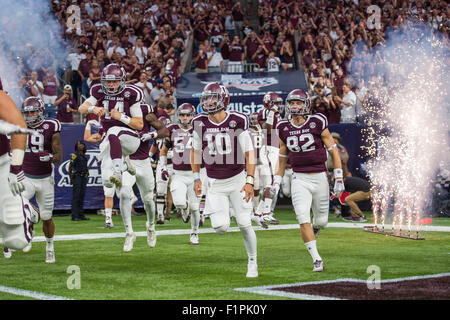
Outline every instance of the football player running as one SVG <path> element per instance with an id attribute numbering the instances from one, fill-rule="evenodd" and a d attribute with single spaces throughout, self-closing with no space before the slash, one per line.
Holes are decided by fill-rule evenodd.
<path id="1" fill-rule="evenodd" d="M 131 214 L 131 200 L 133 196 L 132 186 L 137 183 L 147 217 L 146 225 L 147 243 L 152 248 L 156 246 L 155 215 L 154 190 L 155 186 L 154 175 L 150 172 L 151 164 L 149 157 L 149 140 L 156 138 L 164 138 L 169 136 L 169 131 L 162 122 L 157 119 L 153 107 L 143 103 L 141 107 L 144 118 L 144 128 L 138 133 L 141 137 L 141 142 L 137 151 L 129 157 L 130 165 L 134 170 L 131 175 L 130 172 L 124 172 L 122 188 L 120 190 L 120 209 L 127 235 L 123 248 L 124 252 L 128 252 L 132 250 L 136 237 L 132 227 Z M 150 127 L 155 127 L 154 131 L 150 132 Z"/>
<path id="2" fill-rule="evenodd" d="M 208 190 L 204 214 L 210 217 L 211 225 L 218 234 L 225 234 L 230 224 L 230 206 L 234 208 L 236 220 L 244 239 L 244 243 L 248 258 L 247 272 L 246 277 L 258 277 L 257 256 L 257 238 L 251 222 L 255 160 L 251 138 L 248 131 L 249 122 L 245 114 L 234 111 L 226 111 L 229 101 L 229 95 L 226 88 L 217 83 L 209 83 L 203 89 L 200 99 L 201 107 L 204 112 L 194 117 L 192 121 L 193 129 L 193 149 L 191 149 L 191 165 L 194 176 L 194 190 L 197 196 L 201 196 L 202 184 L 200 177 L 200 168 L 202 161 L 206 168 L 208 179 Z"/>
<path id="3" fill-rule="evenodd" d="M 262 164 L 260 176 L 261 176 L 261 184 L 264 189 L 259 206 L 256 211 L 256 215 L 261 215 L 266 222 L 273 224 L 279 224 L 279 221 L 273 217 L 273 209 L 275 205 L 278 194 L 273 195 L 270 193 L 273 177 L 274 176 L 278 159 L 279 146 L 278 137 L 275 129 L 277 124 L 281 120 L 280 113 L 283 102 L 282 98 L 277 93 L 269 92 L 263 98 L 263 103 L 264 107 L 258 114 L 258 120 L 262 127 L 265 138 L 262 147 L 260 151 Z"/>
<path id="4" fill-rule="evenodd" d="M 161 151 L 163 147 L 165 139 L 161 138 L 154 141 L 150 151 L 152 155 L 157 153 L 159 158 L 156 169 L 156 200 L 157 220 L 157 224 L 164 224 L 164 219 L 170 221 L 170 215 L 172 207 L 172 200 L 171 196 L 168 196 L 168 189 L 171 177 L 173 173 L 173 165 L 172 163 L 173 151 L 170 149 L 166 151 L 164 162 L 164 166 L 161 161 Z M 171 124 L 170 118 L 164 117 L 159 117 L 158 120 L 163 123 L 168 128 Z M 163 168 L 165 166 L 166 171 L 163 175 Z M 164 216 L 164 214 L 164 208 L 166 212 Z"/>
<path id="5" fill-rule="evenodd" d="M 28 199 L 35 197 L 37 203 L 40 211 L 40 215 L 43 222 L 43 230 L 46 241 L 46 263 L 55 263 L 55 256 L 53 240 L 55 229 L 55 225 L 52 216 L 54 205 L 54 167 L 53 163 L 59 163 L 62 159 L 62 146 L 60 137 L 61 125 L 59 121 L 55 119 L 44 119 L 45 108 L 42 100 L 37 97 L 29 97 L 22 103 L 22 113 L 27 124 L 28 128 L 35 130 L 34 134 L 28 136 L 26 150 L 23 165 L 23 169 L 25 176 L 24 184 L 25 188 L 23 196 Z M 23 250 L 27 253 L 31 248 L 31 243 Z"/>
<path id="6" fill-rule="evenodd" d="M 0 186 L 0 233 L 3 239 L 5 258 L 11 258 L 11 250 L 21 250 L 31 243 L 33 232 L 33 225 L 39 222 L 39 211 L 33 206 L 21 194 L 24 190 L 23 179 L 24 181 L 23 162 L 25 151 L 27 138 L 27 134 L 33 133 L 27 127 L 25 122 L 19 110 L 11 98 L 2 89 L 0 84 L 0 117 L 1 121 L 0 130 L 0 177 L 3 182 Z M 10 141 L 7 135 L 11 136 Z"/>
<path id="7" fill-rule="evenodd" d="M 250 121 L 249 132 L 252 139 L 256 162 L 254 177 L 254 191 L 253 208 L 252 221 L 256 222 L 260 226 L 267 229 L 268 226 L 262 217 L 262 215 L 256 212 L 258 208 L 260 201 L 261 178 L 261 174 L 263 166 L 261 159 L 261 148 L 263 144 L 263 140 L 264 138 L 261 126 L 259 125 L 258 118 L 258 114 L 259 113 L 255 112 L 250 115 Z"/>
<path id="8" fill-rule="evenodd" d="M 170 184 L 170 191 L 172 195 L 173 203 L 177 209 L 181 209 L 183 222 L 187 223 L 191 219 L 191 224 L 190 245 L 199 245 L 198 229 L 200 220 L 199 205 L 200 200 L 194 192 L 194 175 L 191 169 L 190 160 L 190 154 L 192 146 L 192 134 L 193 130 L 191 121 L 195 114 L 195 107 L 188 103 L 184 103 L 177 108 L 178 118 L 178 123 L 169 126 L 170 135 L 165 141 L 160 152 L 160 162 L 162 167 L 162 171 L 161 175 L 167 177 L 169 173 L 166 164 L 167 153 L 170 149 L 174 150 L 172 159 L 173 171 Z"/>
<path id="9" fill-rule="evenodd" d="M 143 129 L 143 120 L 142 111 L 140 106 L 143 99 L 143 92 L 139 87 L 132 85 L 125 84 L 126 74 L 125 70 L 120 66 L 116 64 L 109 64 L 102 71 L 100 84 L 94 84 L 90 90 L 90 97 L 84 101 L 78 110 L 82 114 L 92 113 L 101 117 L 101 123 L 106 133 L 104 141 L 109 142 L 103 144 L 104 148 L 103 152 L 105 158 L 110 158 L 112 167 L 108 169 L 109 178 L 103 182 L 108 188 L 113 184 L 120 189 L 122 182 L 122 173 L 125 169 L 124 162 L 124 157 L 133 154 L 138 148 L 140 144 L 140 138 L 137 131 Z"/>
<path id="10" fill-rule="evenodd" d="M 311 103 L 308 93 L 300 89 L 295 89 L 289 93 L 286 99 L 286 107 L 292 119 L 280 121 L 277 126 L 280 140 L 280 149 L 277 170 L 271 190 L 272 194 L 276 194 L 279 190 L 288 158 L 293 170 L 291 189 L 291 197 L 297 219 L 300 225 L 300 232 L 303 240 L 313 260 L 313 272 L 323 271 L 324 267 L 323 261 L 318 252 L 316 242 L 319 230 L 327 225 L 329 210 L 329 188 L 325 164 L 328 150 L 333 158 L 334 174 L 334 193 L 339 196 L 344 190 L 343 173 L 340 159 L 336 145 L 328 129 L 327 119 L 322 113 L 311 114 Z M 313 219 L 311 227 L 310 211 L 312 209 Z"/>

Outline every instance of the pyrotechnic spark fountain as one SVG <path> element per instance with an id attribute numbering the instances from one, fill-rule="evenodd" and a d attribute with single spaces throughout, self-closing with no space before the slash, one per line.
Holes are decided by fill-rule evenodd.
<path id="1" fill-rule="evenodd" d="M 419 239 L 419 219 L 428 209 L 426 200 L 431 197 L 431 182 L 439 171 L 448 169 L 450 164 L 449 131 L 449 103 L 447 93 L 448 73 L 448 40 L 444 39 L 439 40 L 425 27 L 408 25 L 390 34 L 385 46 L 378 49 L 374 54 L 373 61 L 380 57 L 382 62 L 374 67 L 377 75 L 369 90 L 371 92 L 366 131 L 368 138 L 367 154 L 370 159 L 367 165 L 369 177 L 373 187 L 372 205 L 375 225 L 369 228 L 373 231 L 398 236 Z M 387 233 L 388 221 L 391 221 L 391 231 Z"/>

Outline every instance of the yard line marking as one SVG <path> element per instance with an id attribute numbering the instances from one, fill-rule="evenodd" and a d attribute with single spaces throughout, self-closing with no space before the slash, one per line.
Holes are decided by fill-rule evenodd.
<path id="1" fill-rule="evenodd" d="M 54 241 L 81 240 L 107 239 L 116 238 L 125 238 L 125 232 L 121 232 L 119 233 L 101 233 L 85 234 L 63 235 L 54 235 Z M 273 230 L 281 230 L 298 229 L 300 224 L 287 224 L 285 225 L 273 225 L 269 226 L 269 229 L 264 229 L 258 226 L 254 226 L 255 231 L 263 231 L 265 232 Z M 175 229 L 171 230 L 164 230 L 156 231 L 157 236 L 172 235 L 183 235 L 192 233 L 190 229 Z M 327 228 L 359 228 L 361 229 L 368 224 L 352 223 L 328 223 Z M 438 226 L 421 226 L 421 231 L 450 232 L 450 227 Z M 215 233 L 214 228 L 206 228 L 204 229 L 199 229 L 198 232 L 203 234 L 210 233 Z M 33 237 L 33 242 L 42 242 L 46 240 L 44 236 Z M 227 232 L 238 232 L 241 230 L 237 227 L 230 227 Z M 146 236 L 146 231 L 136 232 L 134 233 L 139 237 Z M 0 242 L 3 243 L 1 238 Z"/>
<path id="2" fill-rule="evenodd" d="M 286 284 L 270 285 L 260 286 L 241 288 L 234 288 L 235 291 L 239 291 L 251 293 L 292 298 L 296 299 L 317 300 L 347 300 L 333 297 L 325 296 L 302 294 L 287 292 L 279 290 L 272 290 L 272 288 L 287 287 L 293 287 L 310 285 L 315 284 L 324 284 L 340 282 L 345 282 L 366 283 L 368 280 L 364 280 L 352 278 L 339 278 L 341 279 L 329 280 L 315 281 Z M 387 283 L 404 281 L 425 279 L 441 277 L 450 276 L 450 273 L 441 273 L 437 274 L 418 276 L 414 276 L 399 278 L 380 280 L 380 283 Z"/>
<path id="3" fill-rule="evenodd" d="M 9 287 L 0 285 L 0 292 L 3 292 L 15 295 L 29 297 L 34 298 L 40 300 L 75 300 L 70 298 L 52 295 L 39 292 L 31 291 L 26 290 L 17 288 Z"/>

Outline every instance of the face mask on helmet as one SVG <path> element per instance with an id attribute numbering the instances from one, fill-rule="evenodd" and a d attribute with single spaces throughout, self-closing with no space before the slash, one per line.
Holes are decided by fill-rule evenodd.
<path id="1" fill-rule="evenodd" d="M 309 101 L 306 100 L 308 99 L 298 98 L 293 98 L 289 100 L 287 100 L 287 104 L 286 106 L 288 111 L 290 115 L 298 115 L 305 116 L 310 114 L 310 106 Z"/>
<path id="2" fill-rule="evenodd" d="M 122 92 L 124 88 L 124 84 L 123 80 L 115 80 L 117 79 L 111 80 L 107 80 L 103 78 L 101 82 L 104 93 L 110 95 L 116 95 Z"/>
<path id="3" fill-rule="evenodd" d="M 24 101 L 21 112 L 28 127 L 34 127 L 40 125 L 44 120 L 44 116 L 45 108 L 43 102 L 36 98 L 32 97 L 30 97 Z"/>
<path id="4" fill-rule="evenodd" d="M 200 100 L 201 108 L 206 112 L 210 113 L 218 111 L 224 108 L 225 107 L 222 101 L 219 93 L 212 92 L 208 92 L 206 93 L 202 93 Z"/>

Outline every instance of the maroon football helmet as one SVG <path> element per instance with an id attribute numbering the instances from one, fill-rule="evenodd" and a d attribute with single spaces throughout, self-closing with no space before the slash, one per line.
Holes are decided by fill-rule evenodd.
<path id="1" fill-rule="evenodd" d="M 166 117 L 162 116 L 158 118 L 159 121 L 163 123 L 166 127 L 170 125 L 171 123 L 170 119 Z"/>
<path id="2" fill-rule="evenodd" d="M 283 100 L 280 95 L 274 92 L 269 92 L 263 96 L 263 104 L 266 109 L 275 109 L 276 112 L 281 112 L 283 105 Z"/>
<path id="3" fill-rule="evenodd" d="M 124 69 L 120 65 L 112 63 L 114 64 L 110 64 L 103 68 L 101 76 L 101 83 L 103 91 L 106 95 L 115 95 L 119 94 L 123 91 L 125 87 L 126 73 Z M 113 83 L 120 81 L 118 86 Z"/>
<path id="4" fill-rule="evenodd" d="M 228 90 L 223 86 L 218 83 L 208 83 L 204 88 L 201 94 L 200 99 L 200 104 L 203 111 L 207 113 L 213 113 L 223 109 L 226 109 L 228 105 L 230 100 Z"/>
<path id="5" fill-rule="evenodd" d="M 305 116 L 310 114 L 311 112 L 311 104 L 309 95 L 305 90 L 299 89 L 293 89 L 288 95 L 286 99 L 286 106 L 287 112 L 291 115 L 298 115 Z M 292 107 L 296 104 L 292 104 L 292 101 L 302 101 L 303 105 L 301 106 L 297 104 L 297 107 Z"/>
<path id="6" fill-rule="evenodd" d="M 189 103 L 184 103 L 180 105 L 177 110 L 178 116 L 178 122 L 179 122 L 181 126 L 185 127 L 189 125 L 191 121 L 192 117 L 196 116 L 195 115 L 195 109 L 193 105 Z M 190 119 L 186 120 L 182 120 L 180 116 L 182 115 L 189 115 L 190 117 Z"/>
<path id="7" fill-rule="evenodd" d="M 22 113 L 27 126 L 31 127 L 35 127 L 41 124 L 44 120 L 45 106 L 42 100 L 38 97 L 27 97 L 22 104 Z M 33 115 L 37 110 L 37 114 Z"/>

